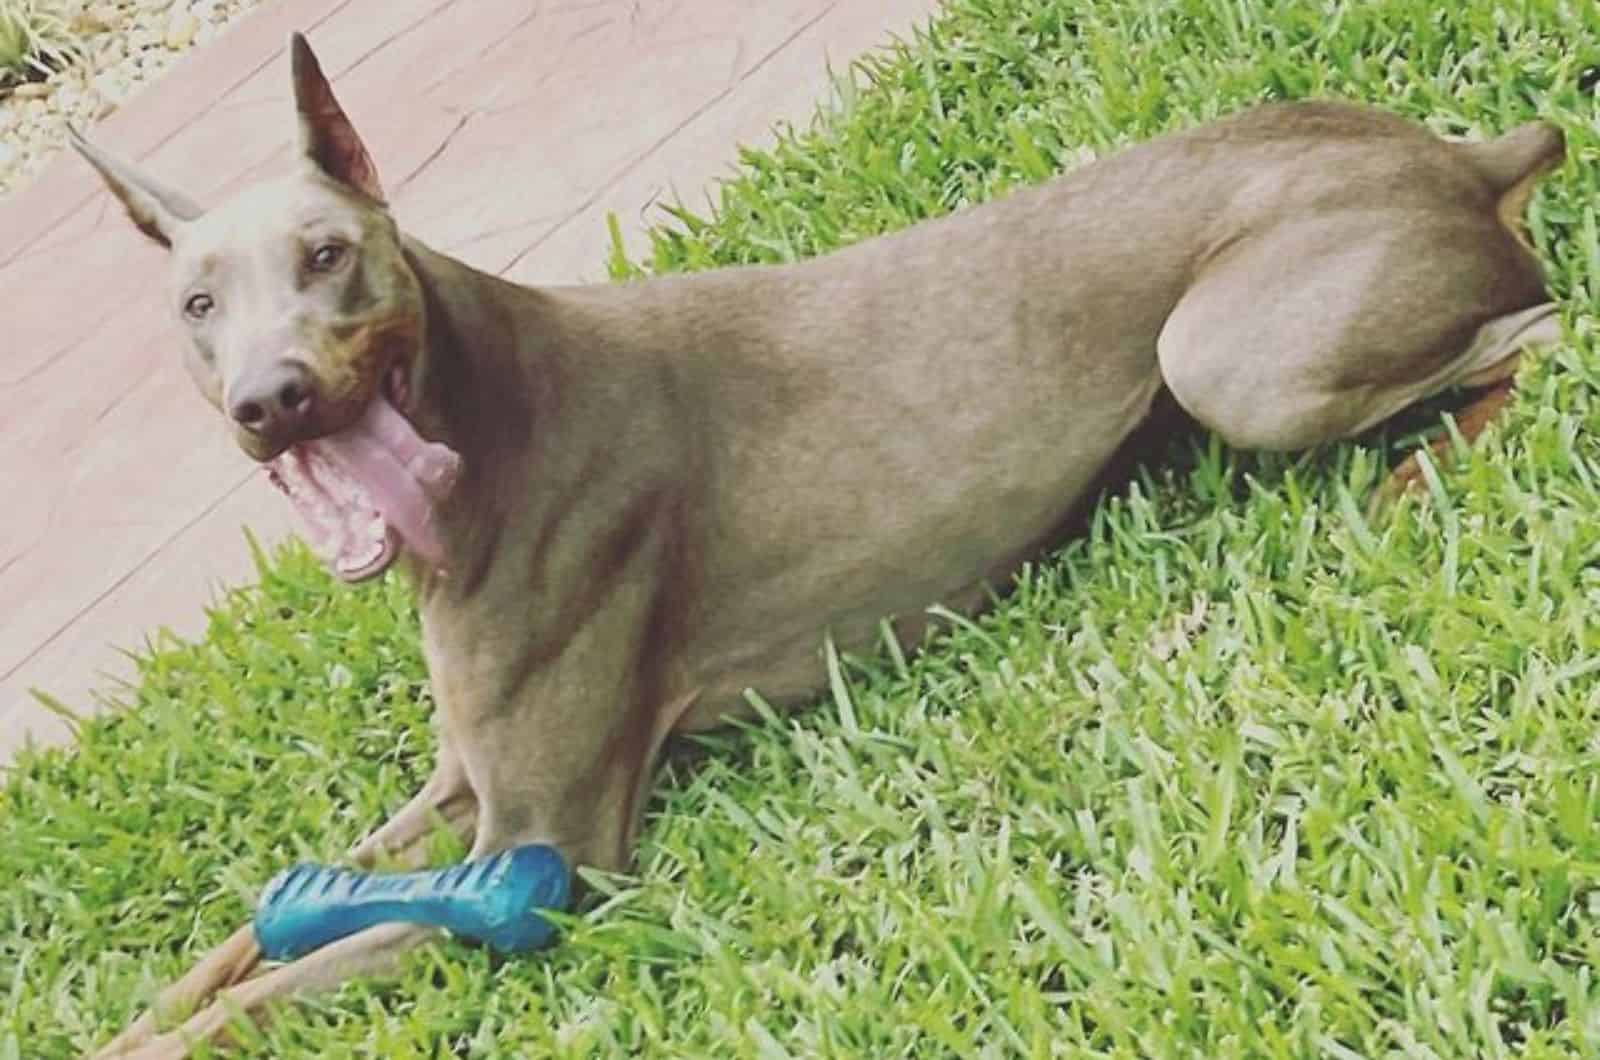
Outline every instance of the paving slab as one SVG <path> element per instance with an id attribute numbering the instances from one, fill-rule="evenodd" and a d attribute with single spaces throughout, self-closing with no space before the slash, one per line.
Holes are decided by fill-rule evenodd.
<path id="1" fill-rule="evenodd" d="M 94 138 L 207 204 L 290 163 L 293 131 L 285 44 L 290 30 L 305 30 L 376 160 L 403 228 L 474 265 L 532 284 L 602 279 L 609 246 L 605 214 L 615 212 L 634 248 L 658 201 L 698 203 L 711 180 L 729 173 L 738 145 L 767 143 L 774 121 L 804 121 L 828 94 L 827 71 L 927 20 L 937 0 L 572 0 L 283 0 L 263 7 L 193 54 L 93 131 Z M 184 637 L 198 634 L 219 588 L 253 576 L 244 527 L 269 546 L 290 533 L 287 508 L 228 437 L 181 370 L 179 331 L 161 300 L 162 253 L 137 234 L 82 161 L 64 153 L 0 206 L 0 280 L 9 328 L 0 353 L 0 478 L 9 513 L 0 523 L 0 766 L 27 740 L 53 744 L 71 738 L 66 724 L 31 695 L 38 688 L 82 714 L 103 708 L 100 693 L 132 673 L 124 653 L 162 627 Z"/>

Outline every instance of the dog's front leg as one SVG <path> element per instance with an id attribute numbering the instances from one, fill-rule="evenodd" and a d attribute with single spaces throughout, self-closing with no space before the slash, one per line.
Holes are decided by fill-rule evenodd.
<path id="1" fill-rule="evenodd" d="M 335 985 L 356 974 L 382 972 L 404 952 L 437 933 L 437 929 L 407 924 L 384 924 L 331 943 L 293 962 L 278 967 L 218 992 L 213 1001 L 181 1026 L 114 1055 L 123 1060 L 184 1060 L 199 1044 L 223 1042 L 234 1019 L 259 1017 L 270 1001 Z"/>
<path id="2" fill-rule="evenodd" d="M 459 757 L 442 745 L 435 770 L 422 789 L 386 822 L 355 845 L 350 852 L 351 861 L 368 868 L 385 855 L 405 864 L 419 863 L 425 855 L 426 840 L 432 833 L 435 820 L 441 816 L 449 829 L 464 839 L 472 834 L 478 808 Z M 155 1048 L 154 1056 L 176 1055 L 173 1036 L 156 1037 L 158 1029 L 168 1014 L 194 1011 L 212 1002 L 219 993 L 246 981 L 259 967 L 261 956 L 251 924 L 244 925 L 202 959 L 185 976 L 162 991 L 152 1006 L 95 1056 L 103 1058 L 147 1055 L 141 1047 Z M 270 974 L 248 982 L 250 995 L 275 996 L 274 985 L 281 990 L 287 975 Z M 195 1017 L 199 1024 L 183 1028 L 191 1035 L 214 1022 L 220 1028 L 214 1014 L 226 1011 L 215 1004 Z M 302 961 L 277 970 L 286 973 Z"/>
<path id="3" fill-rule="evenodd" d="M 636 832 L 643 789 L 662 738 L 694 697 L 686 695 L 658 710 L 622 710 L 616 714 L 618 725 L 596 744 L 604 753 L 590 761 L 574 755 L 571 743 L 547 758 L 525 740 L 531 722 L 554 728 L 554 714 L 572 702 L 553 697 L 542 718 L 534 703 L 478 721 L 473 761 L 491 796 L 482 805 L 502 808 L 493 815 L 479 808 L 478 797 L 450 798 L 462 790 L 452 784 L 418 796 L 402 813 L 361 844 L 370 858 L 410 837 L 413 856 L 435 812 L 441 812 L 459 832 L 477 828 L 471 858 L 483 857 L 525 842 L 546 842 L 560 849 L 571 867 L 581 863 L 615 869 L 625 860 Z M 190 992 L 177 1000 L 209 1002 L 178 1028 L 156 1036 L 154 1018 L 148 1014 L 101 1055 L 129 1060 L 181 1060 L 200 1044 L 224 1041 L 235 1019 L 261 1019 L 272 1002 L 335 986 L 351 976 L 386 972 L 405 951 L 439 934 L 436 929 L 408 924 L 389 924 L 368 929 L 320 948 L 292 962 L 244 979 L 260 959 L 248 926 L 234 937 L 248 947 L 226 979 L 213 975 L 202 998 Z M 529 802 L 529 777 L 536 775 L 559 782 L 545 791 L 564 793 L 546 802 Z M 655 721 L 641 732 L 627 728 L 628 719 Z"/>
<path id="4" fill-rule="evenodd" d="M 570 742 L 539 747 L 526 743 L 528 733 L 559 721 L 559 714 L 576 706 L 571 699 L 551 698 L 543 710 L 532 709 L 479 727 L 483 739 L 474 782 L 484 800 L 470 859 L 483 858 L 523 844 L 545 844 L 560 850 L 570 870 L 582 865 L 607 870 L 622 870 L 630 860 L 641 822 L 649 784 L 662 744 L 684 714 L 698 699 L 698 692 L 690 691 L 667 697 L 636 695 L 614 701 L 620 709 L 606 712 L 611 722 L 602 729 L 598 710 L 592 715 L 599 740 L 582 752 Z"/>
<path id="5" fill-rule="evenodd" d="M 370 867 L 381 858 L 392 858 L 403 867 L 415 867 L 425 859 L 425 838 L 431 834 L 435 815 L 442 819 L 450 831 L 461 837 L 471 836 L 476 820 L 478 805 L 460 758 L 443 745 L 435 769 L 422 789 L 386 822 L 355 845 L 350 852 L 350 859 L 360 867 Z"/>
<path id="6" fill-rule="evenodd" d="M 683 541 L 678 506 L 649 492 L 608 502 L 609 511 L 568 516 L 560 532 L 527 533 L 545 544 L 541 551 L 504 549 L 502 565 L 478 592 L 458 599 L 448 587 L 423 603 L 423 633 L 442 735 L 456 750 L 480 806 L 473 858 L 525 844 L 547 844 L 560 852 L 570 868 L 620 869 L 629 861 L 649 778 L 660 746 L 698 696 L 698 680 L 683 647 L 692 635 L 695 563 Z"/>

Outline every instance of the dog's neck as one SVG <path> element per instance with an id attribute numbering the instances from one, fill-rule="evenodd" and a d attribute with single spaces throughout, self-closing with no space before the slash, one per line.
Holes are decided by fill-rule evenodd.
<path id="1" fill-rule="evenodd" d="M 420 432 L 449 445 L 462 455 L 467 474 L 482 473 L 497 457 L 517 454 L 535 442 L 540 427 L 553 413 L 556 365 L 529 364 L 530 323 L 536 324 L 541 302 L 537 291 L 513 285 L 408 239 L 406 245 L 407 261 L 422 287 L 426 316 L 423 351 L 417 380 L 418 404 L 411 413 Z"/>
<path id="2" fill-rule="evenodd" d="M 450 500 L 438 509 L 439 528 L 449 550 L 469 573 L 478 554 L 493 549 L 499 519 L 513 509 L 527 510 L 528 470 L 541 464 L 550 438 L 565 437 L 563 444 L 582 444 L 562 429 L 562 382 L 566 375 L 559 348 L 540 323 L 549 311 L 539 290 L 508 283 L 407 238 L 406 257 L 423 290 L 426 316 L 425 344 L 416 381 L 418 400 L 411 416 L 423 436 L 447 444 L 461 456 L 463 471 Z M 447 580 L 422 575 L 421 588 L 425 599 L 439 589 L 463 588 L 454 571 Z"/>

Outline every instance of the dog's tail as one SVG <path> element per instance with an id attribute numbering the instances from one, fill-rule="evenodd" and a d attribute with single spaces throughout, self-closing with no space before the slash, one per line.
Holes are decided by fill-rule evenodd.
<path id="1" fill-rule="evenodd" d="M 1496 199 L 1498 215 L 1505 225 L 1520 236 L 1524 211 L 1539 179 L 1562 162 L 1566 154 L 1566 137 L 1559 127 L 1547 121 L 1539 120 L 1523 124 L 1492 140 L 1458 145 L 1469 162 L 1489 186 Z"/>

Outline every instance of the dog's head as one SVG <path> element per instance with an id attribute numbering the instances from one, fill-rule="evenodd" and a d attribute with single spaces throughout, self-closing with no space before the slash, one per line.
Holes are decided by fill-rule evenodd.
<path id="1" fill-rule="evenodd" d="M 95 167 L 142 233 L 169 250 L 169 303 L 188 336 L 187 368 L 206 398 L 227 418 L 238 444 L 253 459 L 270 465 L 277 480 L 331 550 L 334 571 L 353 581 L 387 568 L 401 542 L 425 553 L 433 546 L 426 529 L 430 506 L 454 472 L 453 457 L 419 438 L 411 426 L 425 343 L 424 299 L 369 154 L 343 111 L 303 35 L 291 40 L 293 89 L 299 129 L 299 163 L 290 175 L 251 186 L 209 211 L 72 133 L 73 145 Z"/>

